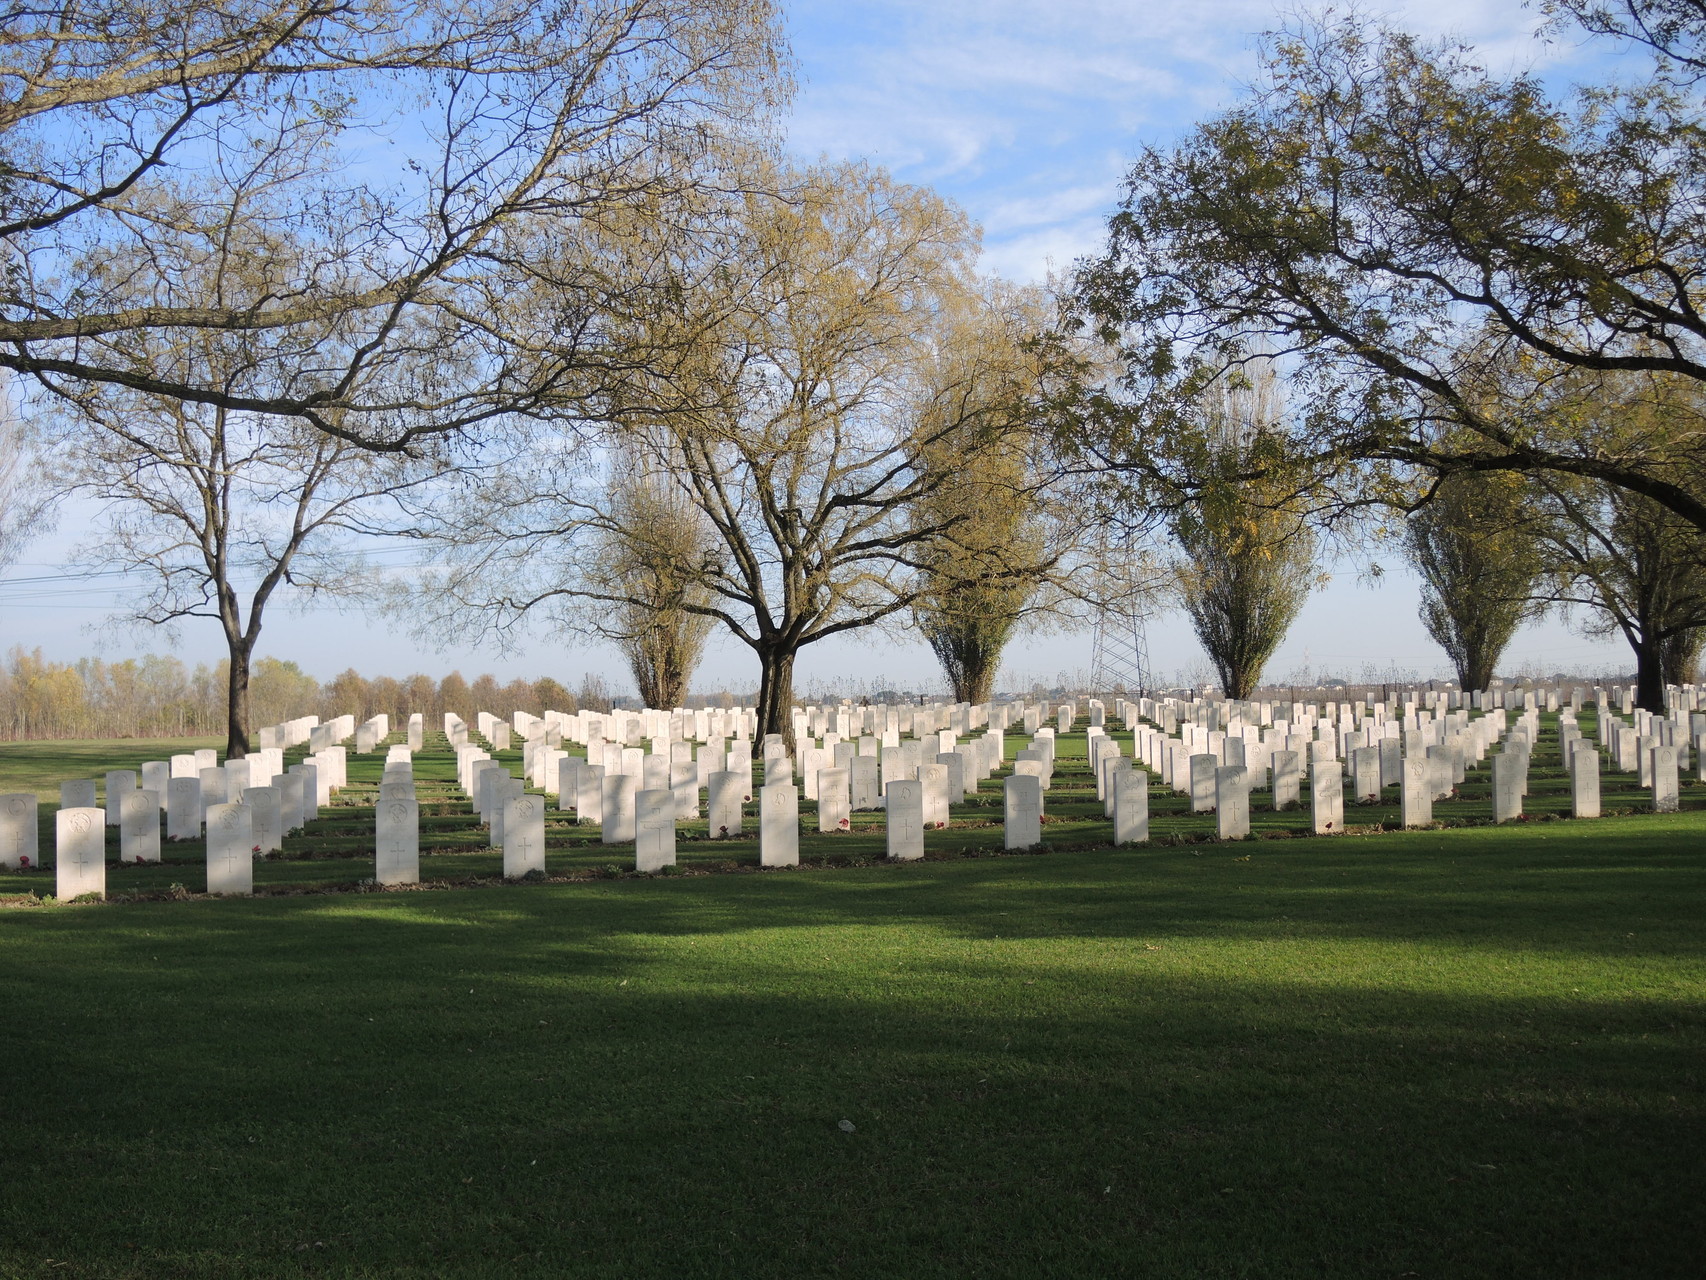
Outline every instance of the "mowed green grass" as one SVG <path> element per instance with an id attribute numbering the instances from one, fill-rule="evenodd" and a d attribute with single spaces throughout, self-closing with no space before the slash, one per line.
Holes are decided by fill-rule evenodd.
<path id="1" fill-rule="evenodd" d="M 1080 1276 L 1699 1276 L 1706 1233 L 1702 1109 L 1706 816 L 1688 814 L 1356 837 L 1102 850 L 880 866 L 389 893 L 77 906 L 0 913 L 6 1106 L 0 1130 L 0 1274 L 8 1276 Z"/>

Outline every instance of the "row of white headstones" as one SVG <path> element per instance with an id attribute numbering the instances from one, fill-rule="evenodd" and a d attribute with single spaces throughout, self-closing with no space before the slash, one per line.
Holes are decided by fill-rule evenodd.
<path id="1" fill-rule="evenodd" d="M 1501 744 L 1491 761 L 1494 821 L 1519 817 L 1539 728 L 1536 695 L 1530 693 L 1513 727 L 1502 707 L 1473 718 L 1465 700 L 1442 694 L 1359 704 L 1291 705 L 1177 698 L 1118 700 L 1113 713 L 1130 725 L 1132 756 L 1113 738 L 1102 701 L 1090 699 L 1087 754 L 1117 845 L 1147 841 L 1150 775 L 1190 798 L 1193 812 L 1213 812 L 1222 840 L 1248 836 L 1250 793 L 1266 789 L 1276 810 L 1298 802 L 1306 772 L 1315 832 L 1343 831 L 1345 782 L 1357 800 L 1376 800 L 1385 786 L 1398 786 L 1404 826 L 1427 826 L 1433 807 Z M 61 898 L 105 892 L 105 826 L 119 827 L 122 861 L 159 861 L 161 812 L 169 839 L 207 838 L 209 893 L 252 893 L 252 858 L 280 849 L 284 835 L 305 825 L 345 782 L 346 739 L 354 735 L 358 752 L 375 750 L 390 730 L 383 715 L 360 724 L 346 716 L 322 725 L 310 718 L 262 730 L 262 750 L 220 767 L 212 750 L 143 765 L 141 786 L 131 770 L 107 773 L 105 809 L 96 806 L 93 778 L 62 783 L 56 861 Z M 951 808 L 1003 765 L 1006 724 L 1018 718 L 1033 735 L 1004 784 L 1005 847 L 1019 850 L 1040 843 L 1043 796 L 1053 780 L 1056 738 L 1079 718 L 1077 702 L 1060 706 L 809 708 L 795 715 L 798 728 L 823 730 L 821 740 L 807 737 L 797 757 L 807 799 L 817 801 L 819 832 L 847 831 L 852 811 L 883 810 L 890 858 L 922 858 L 925 831 L 948 826 Z M 675 863 L 676 822 L 697 819 L 703 791 L 713 840 L 742 835 L 742 806 L 753 799 L 753 758 L 751 732 L 750 712 L 519 716 L 524 776 L 611 844 L 635 844 L 637 870 L 654 872 Z M 1572 780 L 1572 813 L 1598 816 L 1601 747 L 1617 768 L 1638 772 L 1658 812 L 1677 809 L 1679 771 L 1693 754 L 1706 781 L 1706 714 L 1676 710 L 1666 717 L 1635 710 L 1632 724 L 1602 713 L 1597 747 L 1575 728 L 1581 690 L 1561 713 L 1560 750 Z M 544 871 L 544 800 L 474 743 L 459 718 L 447 715 L 444 728 L 457 749 L 458 781 L 503 854 L 506 878 Z M 376 805 L 376 880 L 390 885 L 419 879 L 419 816 L 410 761 L 424 734 L 418 713 L 408 723 L 408 744 L 390 747 Z M 779 735 L 762 742 L 765 785 L 758 790 L 761 863 L 770 867 L 798 864 L 800 823 L 795 759 Z M 14 867 L 33 865 L 37 835 L 35 796 L 0 796 L 0 860 Z M 495 751 L 508 745 L 510 724 L 482 712 L 480 729 Z M 284 768 L 284 744 L 317 747 L 306 761 Z M 838 730 L 856 721 L 881 731 L 844 742 Z M 563 737 L 585 742 L 584 758 L 558 749 Z M 622 745 L 650 730 L 653 751 Z M 707 734 L 700 743 L 669 736 L 682 728 Z M 989 732 L 961 743 L 959 731 L 975 725 Z M 903 722 L 929 739 L 899 737 Z"/>
<path id="2" fill-rule="evenodd" d="M 1448 798 L 1496 744 L 1504 748 L 1491 758 L 1494 820 L 1520 818 L 1539 727 L 1537 695 L 1528 693 L 1514 726 L 1502 707 L 1474 719 L 1469 708 L 1404 702 L 1331 705 L 1326 715 L 1299 704 L 1276 723 L 1274 706 L 1176 698 L 1116 703 L 1116 715 L 1132 724 L 1132 757 L 1107 730 L 1104 705 L 1091 699 L 1087 732 L 1092 772 L 1117 845 L 1147 841 L 1150 773 L 1191 799 L 1193 811 L 1215 813 L 1220 839 L 1248 836 L 1250 792 L 1268 789 L 1276 809 L 1298 802 L 1307 766 L 1314 830 L 1325 835 L 1343 831 L 1346 780 L 1357 800 L 1376 800 L 1385 785 L 1398 786 L 1405 827 L 1429 826 L 1434 801 Z M 635 845 L 635 868 L 653 872 L 674 864 L 677 822 L 697 819 L 704 792 L 712 840 L 742 835 L 742 805 L 753 800 L 753 745 L 749 739 L 691 741 L 654 738 L 650 752 L 588 736 L 585 757 L 571 756 L 526 725 L 522 779 L 447 724 L 458 755 L 458 781 L 504 854 L 506 878 L 544 872 L 544 798 L 527 793 L 528 780 L 583 823 L 600 825 L 603 843 Z M 961 743 L 950 729 L 937 732 L 932 742 L 898 738 L 898 726 L 845 743 L 834 730 L 803 742 L 799 753 L 806 800 L 817 800 L 819 832 L 846 831 L 851 811 L 884 810 L 888 856 L 902 861 L 923 857 L 924 832 L 948 826 L 952 800 L 970 793 L 1002 763 L 1004 738 L 992 723 L 990 734 Z M 1053 779 L 1055 729 L 1040 726 L 1047 709 L 1027 706 L 1021 714 L 1034 735 L 1004 783 L 1005 847 L 1018 850 L 1039 844 L 1044 794 Z M 765 785 L 758 790 L 760 861 L 769 867 L 798 864 L 800 824 L 794 760 L 779 735 L 762 742 Z M 1631 742 L 1659 812 L 1677 808 L 1677 766 L 1689 753 L 1674 740 L 1692 727 L 1706 746 L 1706 715 L 1625 726 L 1608 714 L 1600 718 L 1600 734 Z M 1579 818 L 1599 815 L 1599 754 L 1576 728 L 1576 706 L 1561 709 L 1560 746 L 1572 779 L 1572 810 Z M 497 750 L 508 743 L 508 726 L 482 716 L 481 729 Z M 1076 722 L 1078 706 L 1058 707 L 1059 733 Z M 811 708 L 795 718 L 802 728 L 829 723 Z M 418 860 L 396 869 L 404 880 L 418 876 Z M 932 745 L 936 763 L 922 763 Z"/>

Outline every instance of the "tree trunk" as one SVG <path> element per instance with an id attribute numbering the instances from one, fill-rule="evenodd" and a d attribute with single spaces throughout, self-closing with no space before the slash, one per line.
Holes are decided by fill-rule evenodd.
<path id="1" fill-rule="evenodd" d="M 1664 644 L 1651 639 L 1643 632 L 1638 642 L 1632 642 L 1637 661 L 1636 706 L 1661 715 L 1664 710 Z"/>
<path id="2" fill-rule="evenodd" d="M 226 756 L 227 760 L 243 758 L 249 751 L 249 737 L 248 732 L 250 705 L 249 689 L 251 648 L 248 644 L 230 644 L 229 648 L 227 714 L 227 741 Z"/>
<path id="3" fill-rule="evenodd" d="M 781 734 L 791 755 L 795 752 L 795 743 L 791 713 L 793 698 L 792 674 L 796 653 L 794 649 L 760 649 L 761 681 L 757 710 L 757 732 L 760 742 L 767 733 Z"/>
<path id="4" fill-rule="evenodd" d="M 968 665 L 962 682 L 956 682 L 955 694 L 956 700 L 975 705 L 988 702 L 995 677 L 999 654 L 993 660 L 981 657 L 977 663 Z"/>

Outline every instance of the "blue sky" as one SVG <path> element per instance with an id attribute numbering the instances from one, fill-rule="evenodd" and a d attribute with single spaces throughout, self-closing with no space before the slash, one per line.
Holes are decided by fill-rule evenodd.
<path id="1" fill-rule="evenodd" d="M 985 229 L 986 268 L 1020 280 L 1036 279 L 1095 250 L 1129 160 L 1142 145 L 1166 143 L 1233 98 L 1255 74 L 1258 35 L 1283 21 L 1274 4 L 1244 0 L 1149 4 L 1101 0 L 912 0 L 908 3 L 795 3 L 788 10 L 801 87 L 788 126 L 789 146 L 801 159 L 865 157 L 958 200 Z M 441 652 L 418 648 L 390 624 L 353 613 L 275 614 L 261 647 L 326 679 L 350 664 L 370 674 L 490 670 L 503 677 L 552 675 L 572 686 L 585 670 L 599 671 L 621 688 L 628 682 L 616 655 L 571 637 L 539 635 L 512 654 L 453 645 Z M 1336 565 L 1333 582 L 1311 601 L 1270 670 L 1277 678 L 1308 668 L 1356 672 L 1366 664 L 1442 673 L 1443 658 L 1416 621 L 1416 583 L 1394 562 L 1376 587 L 1357 564 Z M 1378 8 L 1398 26 L 1427 34 L 1456 35 L 1475 45 L 1490 68 L 1537 68 L 1559 83 L 1605 71 L 1600 53 L 1565 42 L 1537 42 L 1538 10 L 1508 1 L 1437 0 Z M 8 640 L 70 656 L 99 651 L 112 656 L 169 647 L 149 633 L 100 638 L 85 631 L 104 614 L 104 598 L 81 586 L 76 597 L 3 603 Z M 800 685 L 844 679 L 933 689 L 940 680 L 928 648 L 901 638 L 857 638 L 819 645 L 801 656 Z M 1543 670 L 1628 666 L 1625 645 L 1586 640 L 1555 620 L 1527 629 L 1513 646 L 1511 666 Z M 1089 667 L 1089 636 L 1052 635 L 1019 642 L 1008 659 L 1013 685 Z M 1187 672 L 1202 661 L 1183 618 L 1174 613 L 1151 624 L 1152 660 L 1160 672 Z M 696 688 L 755 686 L 756 666 L 740 646 L 714 646 Z M 63 534 L 32 547 L 8 577 L 48 572 L 69 541 Z M 178 650 L 189 662 L 218 657 L 221 648 L 212 623 L 183 632 Z"/>

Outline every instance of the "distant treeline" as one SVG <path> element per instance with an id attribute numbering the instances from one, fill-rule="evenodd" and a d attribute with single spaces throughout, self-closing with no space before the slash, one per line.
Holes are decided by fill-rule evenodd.
<path id="1" fill-rule="evenodd" d="M 227 664 L 200 664 L 192 669 L 173 656 L 152 655 L 115 662 L 87 658 L 71 663 L 52 662 L 38 650 L 12 649 L 0 671 L 0 740 L 223 736 Z M 556 679 L 515 680 L 502 684 L 486 673 L 470 682 L 456 671 L 438 680 L 426 675 L 365 677 L 351 668 L 324 685 L 292 663 L 264 657 L 255 662 L 250 680 L 252 728 L 303 716 L 353 714 L 359 721 L 385 712 L 394 722 L 416 711 L 425 714 L 429 727 L 438 725 L 448 710 L 471 722 L 479 710 L 510 718 L 519 710 L 538 715 L 546 711 L 609 710 L 611 698 L 601 679 L 589 675 L 574 693 Z"/>

